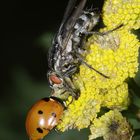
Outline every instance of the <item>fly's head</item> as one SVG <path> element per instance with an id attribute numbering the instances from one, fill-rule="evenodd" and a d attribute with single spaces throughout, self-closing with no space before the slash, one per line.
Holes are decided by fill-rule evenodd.
<path id="1" fill-rule="evenodd" d="M 49 72 L 48 73 L 48 77 L 50 85 L 53 89 L 56 88 L 63 88 L 63 82 L 64 84 L 63 79 L 64 78 L 60 78 L 62 77 L 57 74 L 56 73 L 56 72 L 51 71 Z"/>
<path id="2" fill-rule="evenodd" d="M 55 72 L 51 71 L 48 73 L 48 77 L 50 85 L 50 86 L 52 89 L 52 91 L 51 96 L 55 97 L 60 98 L 63 100 L 67 100 L 69 96 L 70 94 L 71 96 L 71 88 L 72 88 L 67 82 L 66 80 L 65 82 L 65 78 L 67 79 L 66 77 L 60 76 Z"/>
<path id="3" fill-rule="evenodd" d="M 48 73 L 48 77 L 50 85 L 50 86 L 52 89 L 52 91 L 51 96 L 52 96 L 63 99 L 63 100 L 67 100 L 69 96 L 71 96 L 75 99 L 77 99 L 79 96 L 79 92 L 76 91 L 78 90 L 74 87 L 76 86 L 74 85 L 70 75 L 73 72 L 71 71 L 67 71 L 70 72 L 66 74 L 70 76 L 68 76 L 64 75 L 60 76 L 55 72 L 51 71 Z"/>

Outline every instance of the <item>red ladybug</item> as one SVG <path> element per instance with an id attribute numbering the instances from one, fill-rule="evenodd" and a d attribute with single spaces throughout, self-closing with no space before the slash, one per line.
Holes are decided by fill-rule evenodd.
<path id="1" fill-rule="evenodd" d="M 50 131 L 60 122 L 60 119 L 62 115 L 64 110 L 64 106 L 62 101 L 59 99 L 55 97 L 52 97 L 48 98 L 44 98 L 40 100 L 32 106 L 32 107 L 29 111 L 27 115 L 26 122 L 26 129 L 27 133 L 30 138 L 30 140 L 40 140 L 44 138 L 49 132 Z"/>

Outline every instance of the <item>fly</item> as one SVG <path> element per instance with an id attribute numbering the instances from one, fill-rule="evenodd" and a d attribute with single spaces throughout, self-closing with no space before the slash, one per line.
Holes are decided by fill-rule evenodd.
<path id="1" fill-rule="evenodd" d="M 69 0 L 64 16 L 57 34 L 55 36 L 52 44 L 52 48 L 50 49 L 48 61 L 49 66 L 50 70 L 48 73 L 48 77 L 50 84 L 50 85 L 55 92 L 53 93 L 58 93 L 62 94 L 66 92 L 67 91 L 76 99 L 77 99 L 79 95 L 75 88 L 71 79 L 71 76 L 78 71 L 79 66 L 81 63 L 86 65 L 87 66 L 91 69 L 92 69 L 106 78 L 110 78 L 109 77 L 101 73 L 97 70 L 95 69 L 85 62 L 80 53 L 84 51 L 83 45 L 85 40 L 87 36 L 98 22 L 99 20 L 99 14 L 96 12 L 90 9 L 91 10 L 83 10 L 85 6 L 87 0 L 80 0 L 78 4 L 77 5 L 77 0 Z"/>

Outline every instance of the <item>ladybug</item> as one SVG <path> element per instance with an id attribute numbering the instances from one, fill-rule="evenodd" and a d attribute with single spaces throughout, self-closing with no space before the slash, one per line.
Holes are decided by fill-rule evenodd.
<path id="1" fill-rule="evenodd" d="M 50 131 L 59 123 L 62 115 L 65 108 L 63 102 L 59 98 L 53 97 L 49 97 L 51 98 L 44 98 L 40 100 L 33 105 L 29 111 L 27 115 L 26 122 L 26 130 L 28 135 L 30 139 L 31 140 L 40 140 L 44 138 L 49 132 Z"/>

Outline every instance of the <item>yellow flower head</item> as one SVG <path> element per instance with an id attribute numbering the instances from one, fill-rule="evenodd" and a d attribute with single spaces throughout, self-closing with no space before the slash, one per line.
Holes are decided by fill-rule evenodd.
<path id="1" fill-rule="evenodd" d="M 91 140 L 99 137 L 103 137 L 104 139 L 105 140 L 131 140 L 132 138 L 133 132 L 130 126 L 125 117 L 123 117 L 121 113 L 119 111 L 115 110 L 112 110 L 110 111 L 99 118 L 94 119 L 92 123 L 94 123 L 90 126 L 91 134 L 89 137 L 89 140 Z"/>
<path id="2" fill-rule="evenodd" d="M 95 69 L 106 76 L 110 77 L 108 78 L 105 77 L 93 70 L 84 65 L 80 65 L 80 75 L 83 79 L 83 81 L 87 84 L 92 83 L 92 87 L 93 86 L 97 88 L 110 88 L 110 87 L 114 88 L 119 85 L 123 83 L 123 81 L 129 77 L 134 77 L 136 72 L 138 71 L 138 54 L 139 44 L 138 40 L 135 35 L 131 34 L 126 30 L 123 30 L 123 26 L 122 28 L 103 36 L 98 36 L 98 37 L 94 35 L 90 38 L 89 39 L 87 43 L 87 53 L 85 53 L 85 61 Z"/>
<path id="3" fill-rule="evenodd" d="M 108 27 L 113 28 L 121 24 L 125 25 L 125 29 L 126 28 L 130 30 L 132 29 L 136 29 L 140 28 L 140 0 L 106 0 L 104 4 L 103 11 L 103 18 L 104 24 Z"/>
<path id="4" fill-rule="evenodd" d="M 59 130 L 64 131 L 68 129 L 76 128 L 78 129 L 87 128 L 90 124 L 91 120 L 94 118 L 96 118 L 97 114 L 100 110 L 102 100 L 102 96 L 100 95 L 99 94 L 99 90 L 91 86 L 84 89 L 82 89 L 80 97 L 79 96 L 78 100 L 74 100 L 69 106 L 68 104 L 68 108 L 64 113 L 64 114 L 62 118 L 62 121 L 58 127 Z M 90 87 L 90 91 L 89 89 Z M 89 97 L 90 95 L 90 99 Z"/>
<path id="5" fill-rule="evenodd" d="M 127 109 L 128 105 L 130 104 L 130 100 L 128 92 L 128 84 L 124 82 L 122 85 L 120 85 L 115 88 L 109 89 L 107 90 L 103 89 L 101 90 L 101 94 L 105 95 L 104 96 L 104 99 L 102 103 L 102 106 L 105 107 L 112 109 L 116 109 L 121 110 Z"/>
<path id="6" fill-rule="evenodd" d="M 80 92 L 80 96 L 77 100 L 73 100 L 68 106 L 63 115 L 61 123 L 57 127 L 59 130 L 64 131 L 68 129 L 77 128 L 78 130 L 89 127 L 92 121 L 90 140 L 95 138 L 103 136 L 105 140 L 113 139 L 112 137 L 116 138 L 116 140 L 126 140 L 131 139 L 132 135 L 131 129 L 127 121 L 123 117 L 119 111 L 121 111 L 127 108 L 130 102 L 128 91 L 127 79 L 134 78 L 136 73 L 138 70 L 138 50 L 140 45 L 139 41 L 135 35 L 131 33 L 130 29 L 136 29 L 140 27 L 140 21 L 139 23 L 140 13 L 139 0 L 106 0 L 103 9 L 103 21 L 106 27 L 100 30 L 100 33 L 94 34 L 87 40 L 85 47 L 85 52 L 82 56 L 85 62 L 80 65 L 79 72 L 72 76 L 72 80 L 75 86 Z M 97 118 L 99 113 L 103 110 L 103 108 L 113 109 L 107 113 L 99 118 Z"/>
<path id="7" fill-rule="evenodd" d="M 83 87 L 81 83 L 81 94 L 78 100 L 74 100 L 71 104 L 71 98 L 68 102 L 68 107 L 64 113 L 62 118 L 62 122 L 59 124 L 57 128 L 61 131 L 64 131 L 68 129 L 76 128 L 79 130 L 83 128 L 87 128 L 90 124 L 92 120 L 94 120 L 97 116 L 97 114 L 101 111 L 101 107 L 106 107 L 111 109 L 115 109 L 122 110 L 127 109 L 130 99 L 129 101 L 128 92 L 128 87 L 127 83 L 123 83 L 123 84 L 115 88 L 109 89 L 102 89 L 94 88 L 91 83 L 90 85 L 88 84 L 83 85 Z M 79 81 L 79 79 L 76 80 Z"/>

